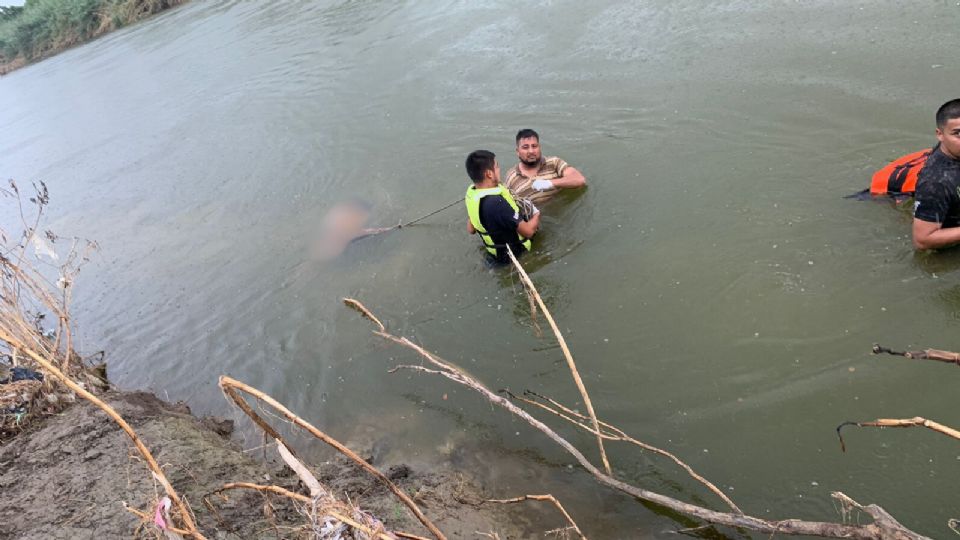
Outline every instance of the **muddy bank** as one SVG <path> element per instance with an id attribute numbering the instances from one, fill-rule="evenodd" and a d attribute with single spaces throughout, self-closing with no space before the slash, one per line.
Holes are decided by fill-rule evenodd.
<path id="1" fill-rule="evenodd" d="M 78 402 L 58 415 L 46 418 L 0 448 L 0 539 L 158 538 L 158 529 L 124 509 L 124 504 L 146 511 L 163 491 L 153 480 L 127 436 L 102 411 L 85 402 Z M 230 491 L 227 498 L 209 494 L 229 482 L 272 484 L 303 493 L 294 474 L 280 464 L 258 461 L 231 440 L 232 422 L 194 418 L 185 406 L 167 404 L 148 392 L 109 393 L 106 400 L 130 423 L 151 450 L 172 484 L 191 506 L 201 531 L 209 538 L 307 538 L 304 517 L 288 499 L 246 491 Z M 414 499 L 424 512 L 451 538 L 477 538 L 476 531 L 499 533 L 501 538 L 519 538 L 539 534 L 523 526 L 527 513 L 508 507 L 478 504 L 488 494 L 468 474 L 447 470 L 421 471 L 400 463 L 378 463 L 374 464 Z M 343 500 L 349 499 L 384 522 L 388 529 L 430 536 L 389 491 L 345 459 L 334 457 L 312 468 L 317 478 Z"/>

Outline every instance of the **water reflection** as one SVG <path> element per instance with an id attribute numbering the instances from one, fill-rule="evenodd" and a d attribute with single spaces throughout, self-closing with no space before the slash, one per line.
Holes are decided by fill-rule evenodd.
<path id="1" fill-rule="evenodd" d="M 960 269 L 960 248 L 951 248 L 937 251 L 915 251 L 913 255 L 913 261 L 916 267 L 922 271 L 933 277 L 937 277 L 950 274 Z"/>

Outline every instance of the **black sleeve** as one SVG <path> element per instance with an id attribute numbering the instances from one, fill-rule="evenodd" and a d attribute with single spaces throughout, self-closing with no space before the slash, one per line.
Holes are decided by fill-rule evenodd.
<path id="1" fill-rule="evenodd" d="M 483 219 L 484 224 L 487 229 L 516 231 L 521 218 L 519 213 L 515 212 L 506 200 L 500 196 L 489 196 L 484 198 Z"/>
<path id="2" fill-rule="evenodd" d="M 947 217 L 951 204 L 951 199 L 953 195 L 944 183 L 935 181 L 918 182 L 915 194 L 914 217 L 922 221 L 937 223 L 943 223 Z"/>

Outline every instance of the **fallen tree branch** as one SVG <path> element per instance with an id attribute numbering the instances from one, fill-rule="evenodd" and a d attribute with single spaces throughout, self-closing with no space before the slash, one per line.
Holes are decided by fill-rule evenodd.
<path id="1" fill-rule="evenodd" d="M 873 354 L 879 354 L 883 353 L 891 355 L 900 356 L 910 359 L 927 360 L 931 360 L 955 364 L 960 366 L 960 353 L 933 349 L 927 349 L 915 351 L 895 351 L 875 344 L 872 349 Z"/>
<path id="2" fill-rule="evenodd" d="M 602 484 L 629 495 L 713 524 L 742 528 L 768 534 L 801 535 L 862 540 L 930 540 L 925 537 L 906 528 L 877 505 L 856 506 L 874 519 L 874 523 L 866 525 L 850 525 L 839 523 L 806 521 L 797 519 L 772 521 L 738 513 L 719 512 L 691 504 L 623 482 L 599 470 L 573 445 L 550 428 L 510 401 L 491 391 L 482 384 L 434 355 L 421 353 L 423 357 L 440 369 L 431 369 L 423 366 L 407 365 L 396 366 L 390 372 L 404 369 L 439 375 L 475 391 L 492 403 L 507 410 L 541 432 L 569 453 L 584 468 Z M 399 338 L 388 333 L 373 332 L 419 352 L 424 350 L 405 338 Z M 833 492 L 832 497 L 843 500 L 853 500 L 839 492 Z"/>
<path id="3" fill-rule="evenodd" d="M 512 262 L 516 268 L 526 288 L 533 296 L 553 331 L 562 350 L 575 383 L 581 395 L 592 422 L 604 469 L 608 475 L 613 475 L 603 444 L 603 439 L 599 436 L 600 431 L 599 424 L 589 396 L 580 376 L 573 358 L 563 336 L 529 276 L 516 258 L 508 244 L 507 252 Z"/>
<path id="4" fill-rule="evenodd" d="M 327 495 L 326 491 L 321 485 L 314 475 L 307 469 L 307 467 L 294 456 L 292 454 L 284 443 L 279 439 L 275 439 L 278 452 L 286 464 L 295 472 L 302 482 L 308 489 L 312 498 L 321 497 Z"/>
<path id="5" fill-rule="evenodd" d="M 363 469 L 372 475 L 393 492 L 427 529 L 438 539 L 445 540 L 445 536 L 422 512 L 413 500 L 383 474 L 341 443 L 299 417 L 273 398 L 259 390 L 227 376 L 220 376 L 218 385 L 233 402 L 244 401 L 234 392 L 227 392 L 227 388 L 238 390 L 248 394 L 268 404 L 282 414 L 287 420 L 304 429 L 319 439 L 349 458 Z M 261 425 L 262 419 L 257 424 Z M 273 437 L 279 439 L 279 435 Z"/>
<path id="6" fill-rule="evenodd" d="M 601 421 L 600 425 L 613 433 L 599 433 L 606 440 L 627 442 L 672 460 L 692 477 L 724 501 L 734 512 L 742 514 L 743 512 L 730 498 L 711 482 L 697 473 L 688 465 L 673 454 L 667 451 L 635 439 L 616 427 Z M 527 390 L 526 393 L 550 402 L 563 411 L 563 413 L 551 407 L 536 401 L 517 396 L 508 391 L 500 391 L 506 393 L 512 398 L 533 405 L 549 412 L 563 419 L 588 432 L 596 434 L 591 427 L 568 415 L 584 420 L 587 418 L 551 399 L 531 391 Z"/>
<path id="7" fill-rule="evenodd" d="M 854 422 L 850 421 L 840 424 L 836 429 L 841 446 L 842 451 L 846 451 L 844 440 L 841 433 L 843 427 L 851 425 L 859 427 L 899 428 L 920 427 L 925 427 L 932 430 L 952 438 L 960 440 L 960 431 L 945 425 L 920 417 L 905 419 L 879 419 L 867 422 Z"/>
<path id="8" fill-rule="evenodd" d="M 508 504 L 521 502 L 529 500 L 544 501 L 549 501 L 556 507 L 570 524 L 571 528 L 584 540 L 588 539 L 582 532 L 576 523 L 558 500 L 551 494 L 544 495 L 524 495 L 519 497 L 508 499 L 488 499 L 484 501 L 487 502 L 502 504 Z"/>

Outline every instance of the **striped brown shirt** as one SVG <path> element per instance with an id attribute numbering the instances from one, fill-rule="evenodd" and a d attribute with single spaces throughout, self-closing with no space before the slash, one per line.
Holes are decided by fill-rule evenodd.
<path id="1" fill-rule="evenodd" d="M 565 170 L 568 166 L 567 162 L 556 156 L 552 156 L 542 160 L 539 168 L 535 176 L 531 177 L 521 174 L 518 163 L 507 172 L 505 184 L 507 188 L 511 190 L 515 197 L 527 198 L 537 204 L 548 201 L 559 190 L 555 188 L 538 192 L 532 188 L 533 181 L 539 179 L 551 180 L 562 177 Z"/>

